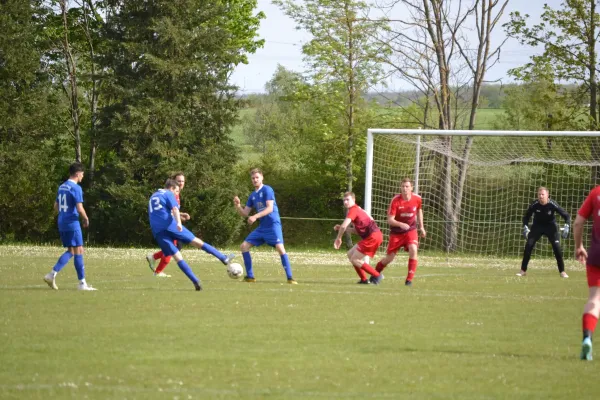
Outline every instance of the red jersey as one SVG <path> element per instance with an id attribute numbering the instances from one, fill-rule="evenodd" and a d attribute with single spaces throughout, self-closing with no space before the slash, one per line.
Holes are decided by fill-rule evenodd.
<path id="1" fill-rule="evenodd" d="M 371 216 L 366 213 L 362 208 L 357 205 L 354 205 L 348 209 L 348 213 L 346 217 L 351 219 L 357 234 L 363 239 L 367 238 L 374 232 L 381 231 Z"/>
<path id="2" fill-rule="evenodd" d="M 387 216 L 394 216 L 395 220 L 409 225 L 409 229 L 402 229 L 398 227 L 390 227 L 390 232 L 396 234 L 405 233 L 409 231 L 417 229 L 416 222 L 417 211 L 420 210 L 422 206 L 422 200 L 420 196 L 413 193 L 409 200 L 404 200 L 401 194 L 395 196 L 392 200 L 388 209 Z"/>
<path id="3" fill-rule="evenodd" d="M 588 251 L 587 265 L 600 266 L 600 186 L 598 186 L 591 191 L 579 210 L 578 214 L 586 219 L 593 218 L 591 246 Z"/>
<path id="4" fill-rule="evenodd" d="M 178 205 L 181 206 L 180 198 L 180 194 L 178 192 L 176 195 L 175 193 L 175 198 L 177 202 Z"/>

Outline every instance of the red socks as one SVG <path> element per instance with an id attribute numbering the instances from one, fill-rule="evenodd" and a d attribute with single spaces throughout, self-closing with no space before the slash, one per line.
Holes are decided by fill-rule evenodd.
<path id="1" fill-rule="evenodd" d="M 379 261 L 376 266 L 376 270 L 381 273 L 386 267 L 388 265 L 384 265 L 381 261 Z"/>
<path id="2" fill-rule="evenodd" d="M 362 281 L 368 280 L 366 274 L 362 269 L 355 266 L 354 268 L 361 280 Z"/>
<path id="3" fill-rule="evenodd" d="M 167 257 L 162 257 L 159 264 L 155 270 L 155 273 L 158 274 L 162 272 L 166 267 L 169 263 L 171 259 L 171 256 L 165 256 Z"/>
<path id="4" fill-rule="evenodd" d="M 375 277 L 378 277 L 380 274 L 377 270 L 373 269 L 369 264 L 365 263 L 364 262 L 361 268 L 364 271 Z"/>
<path id="5" fill-rule="evenodd" d="M 406 280 L 408 281 L 412 281 L 413 278 L 417 268 L 417 263 L 419 262 L 415 259 L 409 259 L 408 262 L 408 272 Z"/>
<path id="6" fill-rule="evenodd" d="M 582 326 L 584 331 L 589 331 L 593 333 L 597 324 L 598 320 L 598 318 L 591 314 L 587 313 L 584 313 L 582 319 Z"/>
<path id="7" fill-rule="evenodd" d="M 159 252 L 154 253 L 153 257 L 155 261 L 156 260 L 163 258 L 163 256 L 164 256 L 162 251 L 157 251 Z"/>

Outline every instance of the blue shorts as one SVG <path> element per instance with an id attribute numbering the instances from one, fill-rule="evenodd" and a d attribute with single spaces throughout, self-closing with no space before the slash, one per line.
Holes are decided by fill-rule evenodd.
<path id="1" fill-rule="evenodd" d="M 283 238 L 282 229 L 280 224 L 275 224 L 269 228 L 262 228 L 260 227 L 251 232 L 246 238 L 245 241 L 255 246 L 260 246 L 265 243 L 273 247 L 278 244 L 284 244 Z"/>
<path id="2" fill-rule="evenodd" d="M 184 226 L 181 232 L 176 229 L 175 225 L 174 225 L 165 230 L 155 233 L 154 232 L 154 237 L 163 253 L 166 256 L 171 256 L 179 252 L 178 246 L 173 243 L 175 239 L 179 243 L 189 243 L 195 239 L 195 235 Z"/>
<path id="3" fill-rule="evenodd" d="M 65 247 L 76 247 L 83 246 L 83 239 L 82 232 L 79 228 L 79 230 L 67 231 L 59 231 L 60 237 L 64 248 Z"/>

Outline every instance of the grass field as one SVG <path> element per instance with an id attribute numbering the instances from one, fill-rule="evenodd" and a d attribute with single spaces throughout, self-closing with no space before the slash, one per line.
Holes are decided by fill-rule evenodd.
<path id="1" fill-rule="evenodd" d="M 203 281 L 205 291 L 197 292 L 173 263 L 167 269 L 174 277 L 164 280 L 153 278 L 145 262 L 143 249 L 87 249 L 86 266 L 88 282 L 98 288 L 97 292 L 76 292 L 76 275 L 71 262 L 58 277 L 59 292 L 50 290 L 42 280 L 63 250 L 53 247 L 0 246 L 0 324 L 0 399 L 341 399 L 598 399 L 600 363 L 579 361 L 581 313 L 587 294 L 584 269 L 570 260 L 566 264 L 571 279 L 559 279 L 553 259 L 532 259 L 528 278 L 516 278 L 520 260 L 471 257 L 453 260 L 424 254 L 412 289 L 404 286 L 405 255 L 386 271 L 386 278 L 380 286 L 359 286 L 353 270 L 344 262 L 344 253 L 290 252 L 290 257 L 299 286 L 287 285 L 276 254 L 270 250 L 253 253 L 257 283 L 249 284 L 229 279 L 222 265 L 198 250 L 184 250 L 184 255 Z"/>

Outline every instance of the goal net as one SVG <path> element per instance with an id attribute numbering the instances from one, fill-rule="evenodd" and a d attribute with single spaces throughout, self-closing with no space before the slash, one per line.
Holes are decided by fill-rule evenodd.
<path id="1" fill-rule="evenodd" d="M 365 199 L 365 208 L 373 217 L 384 232 L 386 241 L 380 250 L 384 251 L 389 230 L 386 220 L 387 208 L 393 196 L 399 193 L 399 181 L 406 176 L 414 180 L 414 189 L 423 199 L 424 223 L 428 236 L 420 241 L 420 249 L 445 252 L 470 253 L 493 256 L 521 256 L 525 240 L 521 237 L 523 216 L 528 207 L 537 197 L 537 188 L 543 186 L 549 189 L 550 197 L 568 212 L 574 220 L 579 206 L 593 187 L 600 182 L 600 132 L 459 131 L 372 129 L 368 130 Z M 552 250 L 543 237 L 535 248 L 536 255 L 551 256 Z M 573 252 L 572 233 L 562 244 L 565 255 L 570 256 Z M 560 216 L 556 215 L 560 228 L 565 223 Z"/>

